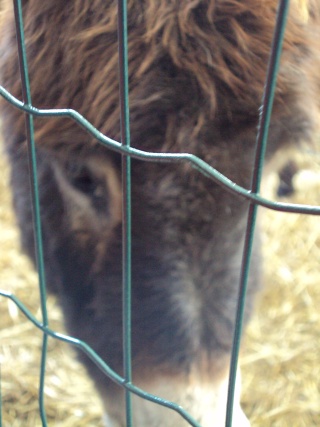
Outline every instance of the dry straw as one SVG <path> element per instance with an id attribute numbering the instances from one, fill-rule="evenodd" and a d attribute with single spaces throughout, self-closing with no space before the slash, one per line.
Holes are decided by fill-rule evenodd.
<path id="1" fill-rule="evenodd" d="M 243 404 L 252 421 L 253 427 L 299 427 L 320 425 L 320 342 L 319 338 L 320 324 L 320 274 L 319 270 L 320 248 L 320 218 L 273 212 L 264 210 L 261 215 L 265 261 L 265 288 L 257 304 L 256 312 L 245 338 L 242 358 L 243 380 Z M 41 425 L 38 412 L 37 396 L 38 390 L 41 335 L 8 299 L 0 298 L 0 358 L 2 374 L 3 418 L 3 427 L 35 427 Z M 65 344 L 50 339 L 45 394 L 45 400 L 49 425 L 59 426 L 98 427 L 102 425 L 100 419 L 101 407 L 83 370 L 75 360 L 72 350 Z M 28 261 L 20 252 L 17 231 L 14 222 L 7 183 L 7 170 L 3 158 L 0 158 L 0 228 L 1 232 L 0 259 L 0 287 L 14 292 L 29 309 L 39 317 L 39 301 L 37 287 L 37 278 Z M 290 201 L 320 205 L 320 176 L 319 159 L 313 155 L 300 155 L 296 159 L 301 169 L 295 179 L 296 193 Z M 63 332 L 59 310 L 53 299 L 49 297 L 48 306 L 51 327 Z"/>

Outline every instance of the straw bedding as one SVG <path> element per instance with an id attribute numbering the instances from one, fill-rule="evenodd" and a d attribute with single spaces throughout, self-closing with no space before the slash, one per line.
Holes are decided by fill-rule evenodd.
<path id="1" fill-rule="evenodd" d="M 320 324 L 320 273 L 319 269 L 320 249 L 320 218 L 262 210 L 260 219 L 263 226 L 263 237 L 265 264 L 264 290 L 257 303 L 256 313 L 245 336 L 241 362 L 243 374 L 243 405 L 254 426 L 273 427 L 320 426 L 320 342 L 319 338 Z M 31 323 L 7 299 L 0 297 L 0 350 L 3 427 L 31 426 L 41 426 L 37 401 L 40 354 L 42 336 Z M 100 419 L 101 407 L 83 370 L 74 359 L 71 349 L 65 344 L 49 339 L 45 396 L 48 424 L 61 427 L 72 426 L 102 426 Z M 7 170 L 2 156 L 0 162 L 0 288 L 12 291 L 40 320 L 37 278 L 28 261 L 19 251 L 18 232 L 15 227 L 7 184 Z M 300 155 L 296 156 L 301 170 L 295 178 L 296 194 L 289 200 L 299 203 L 320 204 L 320 178 L 319 159 L 314 155 Z M 48 297 L 48 308 L 51 328 L 63 332 L 59 310 L 53 298 Z"/>

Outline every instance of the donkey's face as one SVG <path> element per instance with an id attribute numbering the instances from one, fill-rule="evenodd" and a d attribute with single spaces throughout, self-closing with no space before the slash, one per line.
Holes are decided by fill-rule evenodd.
<path id="1" fill-rule="evenodd" d="M 133 381 L 140 387 L 181 404 L 205 427 L 224 425 L 226 390 L 248 204 L 246 200 L 225 190 L 216 182 L 192 168 L 188 163 L 158 163 L 132 159 L 132 349 Z M 182 0 L 177 8 L 175 2 L 129 1 L 129 71 L 131 140 L 133 148 L 153 152 L 193 153 L 243 187 L 250 188 L 259 113 L 275 19 L 276 1 L 194 1 Z M 123 220 L 121 155 L 102 146 L 72 121 L 64 118 L 35 118 L 35 131 L 44 249 L 48 287 L 58 295 L 69 332 L 88 343 L 115 371 L 122 374 L 122 284 Z M 77 110 L 109 137 L 120 139 L 117 31 L 117 9 L 115 4 L 99 0 L 70 2 L 29 0 L 24 3 L 25 27 L 33 104 L 40 108 L 70 107 Z M 289 21 L 269 134 L 268 159 L 280 146 L 310 138 L 313 133 L 319 86 L 315 64 L 318 60 L 308 27 L 294 8 Z M 12 168 L 12 183 L 16 212 L 20 224 L 24 248 L 34 260 L 34 253 L 24 116 L 4 103 L 2 109 L 4 133 Z M 13 21 L 8 1 L 2 24 L 1 47 L 1 81 L 16 97 L 21 96 Z M 123 392 L 99 371 L 83 354 L 79 353 L 105 402 L 107 426 L 125 426 Z M 140 426 L 183 426 L 183 419 L 136 397 L 135 423 Z M 254 294 L 259 286 L 259 244 L 256 238 L 249 281 L 245 321 L 250 313 Z M 234 425 L 245 426 L 247 422 L 236 399 Z"/>
<path id="2" fill-rule="evenodd" d="M 160 365 L 172 357 L 177 370 L 192 363 L 199 352 L 222 353 L 230 350 L 238 284 L 247 208 L 246 201 L 225 191 L 222 187 L 186 164 L 160 164 L 132 160 L 132 231 L 133 351 L 136 356 L 137 366 L 147 358 Z M 65 310 L 76 335 L 85 330 L 79 326 L 80 317 L 86 322 L 83 310 L 88 310 L 88 316 L 102 320 L 104 340 L 98 339 L 99 349 L 117 370 L 121 368 L 121 358 L 122 242 L 121 160 L 118 155 L 98 148 L 86 157 L 74 155 L 67 159 L 49 154 L 39 156 L 41 194 L 46 208 L 44 232 L 48 242 L 50 265 L 54 266 L 50 285 L 72 309 Z M 251 161 L 243 164 L 243 173 L 238 182 L 247 182 L 250 175 Z M 119 348 L 105 346 L 110 337 Z M 212 149 L 209 145 L 205 148 L 209 156 Z M 256 274 L 250 283 L 258 281 Z M 224 318 L 219 311 L 223 306 Z"/>
<path id="3" fill-rule="evenodd" d="M 132 160 L 132 346 L 134 381 L 142 388 L 185 405 L 205 425 L 216 418 L 223 423 L 226 392 L 225 380 L 231 348 L 247 207 L 247 202 L 226 192 L 220 186 L 187 165 L 179 164 L 159 164 Z M 66 160 L 51 154 L 39 159 L 43 173 L 40 186 L 46 211 L 45 239 L 47 238 L 48 277 L 62 304 L 68 329 L 74 335 L 88 342 L 116 372 L 122 372 L 122 214 L 120 158 L 104 149 L 98 155 L 93 151 L 90 155 L 81 157 L 74 155 Z M 121 394 L 81 355 L 104 398 L 109 417 L 122 419 L 122 410 L 114 403 L 115 395 Z M 141 425 L 154 425 L 166 415 L 137 399 L 137 422 Z M 251 272 L 246 319 L 251 308 L 252 296 L 259 284 L 259 273 L 258 247 L 255 247 L 253 268 Z M 178 425 L 180 419 L 169 414 L 165 426 Z M 244 164 L 244 172 L 240 182 L 248 180 L 251 162 Z M 206 396 L 213 408 L 209 412 L 198 402 Z M 209 144 L 205 149 L 209 157 L 212 149 Z"/>

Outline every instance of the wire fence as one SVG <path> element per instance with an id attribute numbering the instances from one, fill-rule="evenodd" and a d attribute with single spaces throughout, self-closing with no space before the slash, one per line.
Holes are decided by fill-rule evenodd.
<path id="1" fill-rule="evenodd" d="M 103 134 L 76 111 L 69 109 L 50 110 L 38 109 L 33 105 L 31 96 L 24 36 L 22 7 L 21 0 L 14 0 L 14 7 L 23 94 L 22 102 L 9 93 L 4 87 L 0 87 L 0 95 L 8 102 L 25 113 L 30 167 L 31 171 L 33 208 L 42 320 L 38 320 L 17 297 L 4 289 L 0 290 L 0 295 L 11 300 L 36 328 L 40 329 L 43 334 L 39 392 L 39 406 L 42 425 L 48 426 L 44 398 L 48 342 L 48 337 L 65 342 L 77 347 L 100 368 L 102 372 L 126 390 L 127 426 L 132 426 L 132 407 L 131 398 L 133 394 L 179 413 L 191 426 L 200 427 L 198 423 L 182 408 L 178 405 L 147 393 L 132 383 L 131 362 L 131 186 L 131 157 L 149 162 L 172 163 L 187 163 L 207 177 L 222 186 L 227 191 L 241 196 L 249 201 L 246 236 L 243 254 L 236 321 L 231 362 L 226 422 L 226 427 L 232 426 L 232 412 L 241 335 L 252 246 L 258 207 L 262 206 L 272 210 L 313 215 L 320 215 L 320 206 L 312 206 L 273 202 L 260 196 L 260 186 L 274 95 L 289 5 L 289 0 L 281 0 L 279 4 L 264 93 L 261 103 L 261 112 L 256 141 L 256 153 L 251 188 L 246 189 L 231 181 L 201 159 L 191 154 L 159 153 L 141 151 L 130 146 L 128 59 L 126 0 L 118 1 L 118 28 L 121 119 L 121 142 L 114 140 Z M 36 116 L 47 117 L 62 116 L 82 127 L 102 145 L 122 155 L 122 187 L 124 212 L 123 217 L 123 325 L 124 377 L 120 376 L 114 371 L 84 342 L 70 336 L 60 334 L 50 328 L 46 302 L 45 266 L 43 254 L 38 182 L 37 184 L 37 166 L 33 119 Z M 0 411 L 0 426 L 2 425 L 1 410 Z"/>

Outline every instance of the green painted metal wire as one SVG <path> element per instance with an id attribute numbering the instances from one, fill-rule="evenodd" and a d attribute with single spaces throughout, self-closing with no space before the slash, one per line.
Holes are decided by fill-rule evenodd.
<path id="1" fill-rule="evenodd" d="M 127 382 L 125 378 L 122 377 L 112 370 L 91 347 L 84 342 L 71 336 L 65 335 L 52 330 L 48 327 L 39 322 L 36 318 L 15 295 L 4 290 L 0 290 L 0 295 L 11 300 L 26 317 L 31 322 L 46 335 L 58 340 L 72 345 L 78 348 L 92 360 L 101 371 L 117 384 L 134 394 L 142 398 L 150 401 L 156 404 L 159 404 L 178 413 L 193 427 L 201 427 L 182 407 L 173 402 L 160 398 L 159 397 L 146 392 L 132 384 Z"/>
<path id="2" fill-rule="evenodd" d="M 271 52 L 267 71 L 265 91 L 264 90 L 256 140 L 256 148 L 255 159 L 252 177 L 251 190 L 253 193 L 258 194 L 260 190 L 264 160 L 267 146 L 268 134 L 279 67 L 284 37 L 285 28 L 289 7 L 289 0 L 281 0 L 279 4 Z M 247 289 L 254 236 L 258 207 L 255 203 L 251 202 L 249 206 L 245 239 L 242 260 L 238 301 L 236 315 L 236 327 L 234 333 L 230 369 L 227 406 L 226 413 L 226 427 L 231 427 L 232 425 L 234 398 L 237 370 L 238 359 L 240 348 Z"/>
<path id="3" fill-rule="evenodd" d="M 132 380 L 131 351 L 131 158 L 123 154 L 122 157 L 122 187 L 123 215 L 122 227 L 123 253 L 122 259 L 123 289 L 123 294 L 122 298 L 123 302 L 122 308 L 123 324 L 123 341 L 124 375 L 127 384 L 131 384 Z M 129 101 L 128 55 L 127 32 L 127 4 L 126 0 L 118 0 L 118 38 L 119 60 L 119 78 L 120 112 L 121 136 L 121 142 L 124 147 L 130 147 Z M 131 392 L 126 388 L 125 398 L 126 402 L 126 421 L 127 427 L 132 427 L 132 405 Z"/>
<path id="4" fill-rule="evenodd" d="M 260 184 L 273 99 L 289 0 L 280 0 L 272 50 L 269 63 L 265 90 L 262 103 L 257 141 L 256 161 L 253 172 L 251 189 L 246 189 L 233 182 L 196 156 L 186 153 L 177 154 L 151 153 L 130 147 L 128 68 L 127 20 L 126 0 L 119 0 L 118 27 L 119 49 L 119 72 L 121 111 L 121 142 L 115 141 L 101 133 L 76 111 L 69 109 L 60 109 L 48 110 L 35 108 L 32 104 L 28 75 L 28 69 L 25 48 L 21 0 L 14 0 L 14 8 L 17 26 L 17 36 L 23 94 L 23 103 L 0 86 L 0 95 L 15 107 L 25 112 L 29 154 L 36 249 L 42 319 L 40 323 L 15 295 L 0 289 L 0 295 L 13 301 L 20 311 L 38 328 L 43 332 L 42 354 L 40 371 L 39 404 L 42 426 L 47 426 L 44 398 L 45 371 L 47 350 L 47 342 L 49 337 L 66 342 L 77 347 L 95 363 L 103 373 L 126 390 L 126 418 L 128 427 L 132 427 L 132 408 L 131 395 L 135 394 L 142 398 L 163 406 L 178 413 L 193 427 L 201 427 L 183 408 L 178 405 L 150 394 L 132 384 L 131 357 L 131 163 L 131 157 L 143 161 L 181 163 L 187 163 L 204 175 L 223 186 L 225 190 L 246 198 L 250 203 L 239 290 L 239 301 L 236 316 L 236 327 L 232 355 L 227 410 L 226 427 L 230 427 L 232 423 L 233 398 L 236 378 L 236 369 L 239 350 L 247 282 L 257 209 L 261 206 L 278 211 L 320 215 L 320 206 L 314 206 L 272 202 L 259 195 Z M 33 116 L 43 117 L 64 116 L 74 121 L 106 147 L 122 155 L 123 209 L 123 320 L 124 377 L 119 376 L 84 342 L 69 336 L 57 333 L 49 328 L 46 300 L 45 268 L 43 258 L 39 200 L 33 122 Z M 0 427 L 1 425 L 1 393 L 0 395 Z"/>
<path id="5" fill-rule="evenodd" d="M 44 326 L 48 326 L 48 317 L 46 303 L 46 294 L 45 269 L 43 253 L 39 196 L 39 191 L 37 177 L 37 168 L 33 116 L 30 114 L 25 114 L 26 129 L 28 149 L 28 155 L 30 174 L 33 215 L 33 222 L 35 234 L 36 250 L 36 259 L 39 282 L 42 319 Z M 14 0 L 14 11 L 16 23 L 16 33 L 18 48 L 23 99 L 25 104 L 31 106 L 32 104 L 29 79 L 27 60 L 25 46 L 21 1 Z M 39 407 L 40 415 L 43 426 L 47 426 L 46 413 L 44 403 L 44 394 L 45 378 L 46 362 L 48 343 L 48 334 L 43 334 L 40 372 L 39 395 Z"/>
<path id="6" fill-rule="evenodd" d="M 313 215 L 320 215 L 320 206 L 314 206 L 306 204 L 302 204 L 284 203 L 271 201 L 242 187 L 225 176 L 200 158 L 192 154 L 186 153 L 166 153 L 148 152 L 131 147 L 127 147 L 101 133 L 85 118 L 79 113 L 72 109 L 39 109 L 33 106 L 26 105 L 8 92 L 4 87 L 0 86 L 0 95 L 14 106 L 21 110 L 40 117 L 63 117 L 71 119 L 83 128 L 99 142 L 110 149 L 121 154 L 125 154 L 129 157 L 145 161 L 164 163 L 188 163 L 195 169 L 210 179 L 218 183 L 225 189 L 233 194 L 241 196 L 257 205 L 273 210 L 281 212 L 306 214 Z"/>

